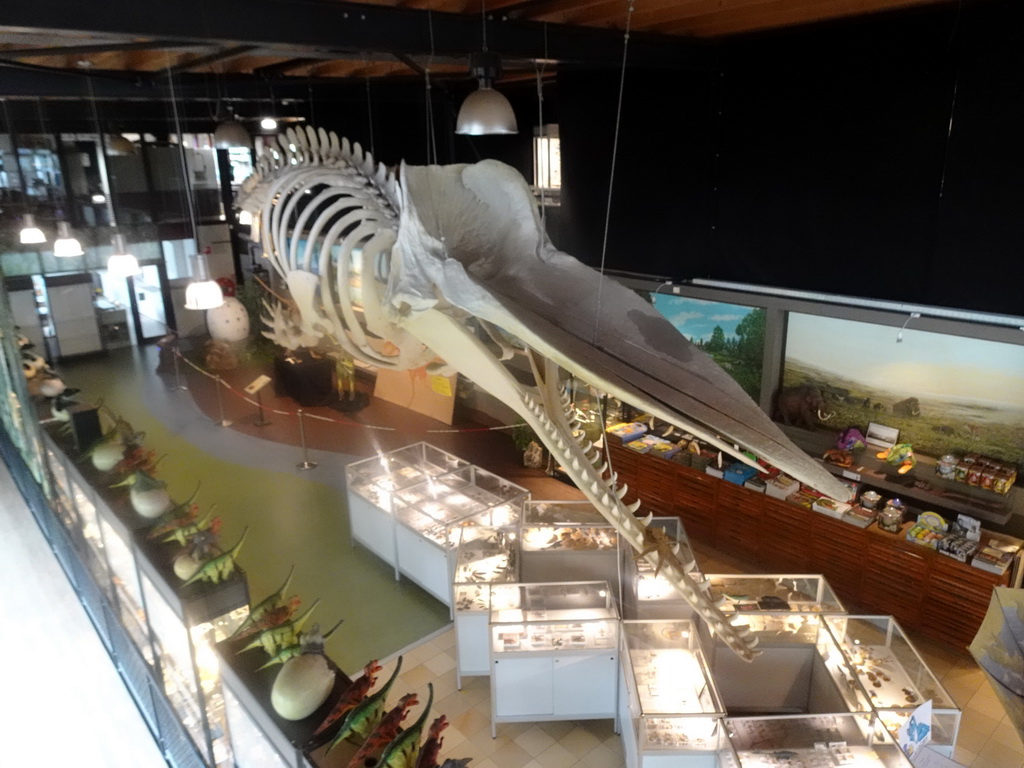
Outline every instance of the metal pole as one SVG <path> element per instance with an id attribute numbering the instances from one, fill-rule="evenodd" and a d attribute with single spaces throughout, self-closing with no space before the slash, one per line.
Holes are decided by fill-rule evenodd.
<path id="1" fill-rule="evenodd" d="M 258 409 L 256 418 L 254 422 L 254 426 L 265 426 L 271 423 L 265 416 L 262 404 L 261 393 L 259 390 L 256 392 L 257 406 Z"/>
<path id="2" fill-rule="evenodd" d="M 218 375 L 215 380 L 215 385 L 216 389 L 218 410 L 220 418 L 218 424 L 223 427 L 227 427 L 231 426 L 233 422 L 225 418 L 221 391 L 221 387 L 223 384 L 221 377 Z"/>
<path id="3" fill-rule="evenodd" d="M 297 468 L 301 470 L 306 470 L 318 467 L 318 463 L 309 459 L 305 436 L 303 415 L 303 411 L 300 407 L 297 412 L 300 436 L 300 442 L 303 454 L 303 460 L 297 464 Z"/>
<path id="4" fill-rule="evenodd" d="M 176 383 L 175 389 L 183 391 L 188 390 L 188 387 L 182 383 L 179 366 L 179 354 L 176 347 L 173 351 L 174 368 Z"/>

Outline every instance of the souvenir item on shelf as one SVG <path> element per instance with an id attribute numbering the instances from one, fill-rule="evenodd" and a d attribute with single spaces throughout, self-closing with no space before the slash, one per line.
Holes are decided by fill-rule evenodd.
<path id="1" fill-rule="evenodd" d="M 934 512 L 928 511 L 920 514 L 916 523 L 907 531 L 906 539 L 915 543 L 922 544 L 936 550 L 948 531 L 948 524 L 941 516 Z"/>
<path id="2" fill-rule="evenodd" d="M 134 431 L 129 423 L 120 417 L 115 417 L 113 426 L 102 437 L 86 450 L 85 454 L 89 457 L 92 464 L 97 470 L 105 472 L 112 470 L 120 463 L 129 449 L 133 448 L 140 449 L 144 433 Z M 138 468 L 148 468 L 142 465 Z"/>
<path id="3" fill-rule="evenodd" d="M 866 447 L 866 439 L 862 432 L 856 427 L 851 427 L 844 430 L 839 434 L 836 445 L 839 450 L 846 451 L 855 451 Z"/>
<path id="4" fill-rule="evenodd" d="M 936 474 L 943 479 L 951 480 L 955 480 L 955 474 L 956 466 L 959 460 L 956 455 L 947 453 L 940 458 L 936 465 Z"/>
<path id="5" fill-rule="evenodd" d="M 898 499 L 892 499 L 887 504 L 878 517 L 878 525 L 880 529 L 893 533 L 897 533 L 902 529 L 904 508 Z"/>
<path id="6" fill-rule="evenodd" d="M 800 485 L 798 481 L 784 474 L 780 473 L 772 477 L 767 481 L 766 488 L 766 495 L 773 498 L 784 500 L 788 498 L 799 490 Z"/>
<path id="7" fill-rule="evenodd" d="M 1000 575 L 1007 571 L 1018 551 L 1019 547 L 1007 544 L 995 539 L 990 539 L 988 542 L 980 545 L 971 560 L 971 565 L 977 568 Z"/>
<path id="8" fill-rule="evenodd" d="M 875 490 L 868 490 L 861 494 L 860 503 L 864 508 L 871 510 L 876 509 L 881 497 Z"/>
<path id="9" fill-rule="evenodd" d="M 296 567 L 292 565 L 285 580 L 277 590 L 262 600 L 255 606 L 251 607 L 248 615 L 228 639 L 233 640 L 240 639 L 262 629 L 259 625 L 267 614 L 281 606 L 284 602 L 284 596 L 289 587 Z M 300 604 L 296 601 L 293 611 Z M 296 597 L 291 600 L 300 600 Z"/>
<path id="10" fill-rule="evenodd" d="M 842 467 L 848 467 L 852 466 L 854 461 L 852 452 L 848 450 L 838 449 L 830 449 L 825 451 L 822 457 L 824 461 Z"/>
<path id="11" fill-rule="evenodd" d="M 890 464 L 896 467 L 899 474 L 904 474 L 910 471 L 916 464 L 916 460 L 911 443 L 899 443 L 876 454 L 877 458 L 886 460 Z"/>
<path id="12" fill-rule="evenodd" d="M 219 533 L 221 522 L 221 517 L 213 517 L 214 505 L 201 519 L 182 520 L 180 525 L 167 532 L 161 540 L 164 543 L 177 542 L 180 546 L 185 547 L 189 539 L 204 531 L 212 531 L 215 535 Z"/>
<path id="13" fill-rule="evenodd" d="M 285 663 L 304 652 L 309 637 L 316 637 L 322 635 L 321 644 L 325 643 L 344 622 L 342 618 L 327 633 L 321 633 L 318 623 L 314 624 L 309 631 L 299 633 L 297 642 L 291 645 L 282 646 L 271 658 L 259 667 L 257 671 Z"/>
<path id="14" fill-rule="evenodd" d="M 326 700 L 333 687 L 336 674 L 324 653 L 324 637 L 315 629 L 303 635 L 301 653 L 287 660 L 275 678 L 271 692 L 271 704 L 275 712 L 284 719 L 292 721 L 302 720 L 315 712 Z"/>
<path id="15" fill-rule="evenodd" d="M 839 519 L 851 508 L 850 504 L 825 497 L 815 500 L 812 504 L 812 509 L 828 516 Z"/>
<path id="16" fill-rule="evenodd" d="M 413 734 L 403 730 L 401 725 L 411 708 L 419 704 L 416 694 L 409 692 L 400 698 L 397 705 L 383 714 L 379 722 L 364 740 L 349 763 L 354 768 L 360 766 L 387 766 L 382 754 L 400 735 L 406 747 L 412 746 L 411 741 Z M 432 685 L 428 683 L 431 699 L 421 717 L 425 717 L 432 702 Z M 419 731 L 415 731 L 415 737 L 418 742 Z"/>
<path id="17" fill-rule="evenodd" d="M 843 521 L 861 528 L 867 528 L 877 517 L 877 511 L 873 509 L 868 509 L 861 505 L 853 505 L 850 509 L 846 511 L 842 517 Z"/>
<path id="18" fill-rule="evenodd" d="M 141 516 L 150 519 L 154 519 L 159 517 L 170 510 L 174 505 L 167 490 L 165 483 L 144 470 L 136 470 L 123 481 L 111 487 L 116 487 L 124 485 L 130 485 L 129 497 L 132 508 Z"/>
<path id="19" fill-rule="evenodd" d="M 296 595 L 281 603 L 259 613 L 257 618 L 253 620 L 253 613 L 250 614 L 239 628 L 229 639 L 236 640 L 243 640 L 253 635 L 272 628 L 281 626 L 292 619 L 301 604 L 301 599 Z"/>
<path id="20" fill-rule="evenodd" d="M 938 542 L 937 551 L 960 562 L 966 563 L 978 547 L 978 542 L 958 534 L 948 534 Z"/>

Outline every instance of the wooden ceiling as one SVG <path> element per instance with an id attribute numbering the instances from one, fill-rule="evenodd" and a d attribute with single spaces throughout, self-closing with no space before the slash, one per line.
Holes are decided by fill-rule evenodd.
<path id="1" fill-rule="evenodd" d="M 193 40 L 125 34 L 123 29 L 104 30 L 102 21 L 81 25 L 92 29 L 6 27 L 0 14 L 0 63 L 52 70 L 79 70 L 146 73 L 211 72 L 220 75 L 254 75 L 267 77 L 364 78 L 421 76 L 427 66 L 433 75 L 467 76 L 465 57 L 457 55 L 432 55 L 389 50 L 333 50 L 320 46 L 260 44 L 204 38 L 200 23 Z M 489 26 L 510 22 L 544 23 L 551 28 L 586 28 L 596 34 L 621 33 L 628 23 L 633 32 L 699 41 L 713 41 L 738 36 L 944 3 L 950 0 L 631 0 L 485 0 Z M 448 15 L 482 18 L 481 0 L 366 0 L 359 4 L 345 3 L 346 8 L 373 7 L 420 13 L 431 25 Z M 514 59 L 506 62 L 506 74 L 514 78 L 518 69 L 533 71 L 536 62 Z M 320 5 L 340 5 L 336 0 L 319 0 Z"/>

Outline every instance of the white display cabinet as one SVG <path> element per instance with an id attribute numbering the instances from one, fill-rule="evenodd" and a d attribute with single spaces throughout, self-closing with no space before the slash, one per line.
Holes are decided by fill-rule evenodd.
<path id="1" fill-rule="evenodd" d="M 346 473 L 350 528 L 353 541 L 361 544 L 389 564 L 395 567 L 396 580 L 399 575 L 398 571 L 392 501 L 394 493 L 455 470 L 468 467 L 470 463 L 424 442 L 420 442 L 347 465 Z"/>
<path id="2" fill-rule="evenodd" d="M 655 572 L 655 568 L 644 558 L 638 559 L 632 547 L 623 547 L 622 570 L 624 576 L 623 591 L 623 613 L 625 618 L 647 620 L 662 619 L 666 620 L 692 618 L 693 610 L 664 575 Z M 678 558 L 684 566 L 689 566 L 687 573 L 699 583 L 703 578 L 681 521 L 676 517 L 652 518 L 649 527 L 660 530 L 669 541 L 679 544 Z"/>
<path id="3" fill-rule="evenodd" d="M 721 607 L 725 613 L 758 611 L 780 613 L 845 613 L 844 607 L 824 578 L 816 574 L 760 574 L 754 575 L 732 574 L 706 574 L 710 584 L 710 594 L 714 600 L 723 600 Z"/>
<path id="4" fill-rule="evenodd" d="M 912 768 L 912 764 L 873 714 L 853 713 L 809 716 L 732 718 L 725 719 L 726 729 L 733 750 L 723 762 L 727 765 L 734 761 L 738 768 L 835 768 L 840 765 L 855 768 Z"/>
<path id="5" fill-rule="evenodd" d="M 391 500 L 395 531 L 395 550 L 397 570 L 449 607 L 452 603 L 452 586 L 455 574 L 456 549 L 464 536 L 473 537 L 465 530 L 477 527 L 496 528 L 513 526 L 520 521 L 528 491 L 476 466 L 469 465 L 432 479 L 394 492 Z"/>
<path id="6" fill-rule="evenodd" d="M 603 582 L 504 585 L 515 598 L 499 604 L 492 595 L 490 630 L 492 735 L 496 735 L 496 723 L 615 718 L 617 705 L 618 614 L 607 583 Z"/>
<path id="7" fill-rule="evenodd" d="M 694 624 L 688 620 L 666 621 L 622 621 L 622 652 L 619 697 L 619 716 L 627 768 L 715 768 L 727 740 L 721 718 L 725 717 L 725 708 L 718 694 L 702 651 Z"/>
<path id="8" fill-rule="evenodd" d="M 849 684 L 861 687 L 869 698 L 873 707 L 890 733 L 895 736 L 916 708 L 929 699 L 932 703 L 932 732 L 929 747 L 948 757 L 952 757 L 960 727 L 961 713 L 954 700 L 927 666 L 895 620 L 889 616 L 858 616 L 826 616 L 825 625 L 834 638 L 853 670 Z"/>
<path id="9" fill-rule="evenodd" d="M 494 589 L 506 584 L 518 582 L 518 531 L 516 527 L 498 528 L 476 527 L 462 529 L 462 535 L 457 551 L 455 577 L 453 588 L 454 627 L 456 638 L 456 666 L 457 684 L 460 689 L 462 676 L 485 676 L 490 674 L 489 635 L 488 629 L 492 604 L 505 599 L 518 600 L 518 592 L 513 588 L 504 590 L 511 594 L 503 599 L 500 589 L 493 595 Z"/>
<path id="10" fill-rule="evenodd" d="M 523 516 L 520 551 L 522 580 L 531 582 L 568 581 L 605 581 L 616 586 L 621 583 L 619 547 L 619 537 L 614 528 L 589 501 L 528 501 Z"/>

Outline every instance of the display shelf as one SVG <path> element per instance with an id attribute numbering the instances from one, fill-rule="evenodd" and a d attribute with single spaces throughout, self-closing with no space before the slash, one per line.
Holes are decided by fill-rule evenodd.
<path id="1" fill-rule="evenodd" d="M 520 555 L 523 580 L 532 582 L 604 580 L 615 586 L 621 583 L 619 550 L 620 540 L 616 531 L 590 502 L 542 501 L 529 501 L 526 506 L 521 533 Z"/>
<path id="2" fill-rule="evenodd" d="M 1005 525 L 1014 514 L 1024 515 L 1024 492 L 1019 488 L 1013 488 L 1004 496 L 991 491 L 939 477 L 935 471 L 936 461 L 927 456 L 918 456 L 916 466 L 904 475 L 898 474 L 895 467 L 876 457 L 873 450 L 868 449 L 857 453 L 853 466 L 844 468 L 819 459 L 827 449 L 834 448 L 834 432 L 813 432 L 780 425 L 793 442 L 814 457 L 823 468 L 835 475 L 875 488 L 885 496 L 897 496 L 905 501 L 913 499 L 922 510 L 942 509 L 965 514 L 995 525 Z"/>
<path id="3" fill-rule="evenodd" d="M 725 716 L 725 708 L 716 690 L 699 642 L 695 626 L 689 621 L 623 621 L 622 626 L 622 652 L 619 700 L 619 719 L 622 729 L 627 768 L 653 768 L 675 766 L 682 768 L 714 767 L 718 765 L 718 753 L 723 748 L 724 730 L 720 719 Z"/>
<path id="4" fill-rule="evenodd" d="M 855 766 L 859 768 L 911 768 L 911 763 L 873 715 L 849 714 L 837 715 L 802 716 L 786 718 L 729 718 L 725 720 L 730 741 L 740 768 L 834 768 L 838 766 Z"/>
<path id="5" fill-rule="evenodd" d="M 490 642 L 492 735 L 496 735 L 496 723 L 503 722 L 615 718 L 618 650 L 618 616 L 606 582 L 502 585 L 518 592 L 517 608 L 492 603 L 490 615 Z"/>
<path id="6" fill-rule="evenodd" d="M 646 558 L 637 558 L 634 549 L 624 547 L 622 560 L 624 577 L 623 596 L 623 613 L 625 618 L 638 619 L 675 619 L 689 617 L 692 613 L 692 609 L 665 575 L 658 573 Z M 703 578 L 680 519 L 676 517 L 656 518 L 651 519 L 649 527 L 662 530 L 668 540 L 679 545 L 678 559 L 684 564 L 693 564 L 688 573 L 698 584 Z"/>
<path id="7" fill-rule="evenodd" d="M 732 574 L 706 574 L 705 578 L 710 582 L 709 593 L 712 599 L 724 601 L 721 606 L 724 613 L 758 611 L 808 613 L 841 613 L 846 611 L 824 577 L 814 574 L 762 574 L 754 575 Z"/>
<path id="8" fill-rule="evenodd" d="M 930 746 L 951 758 L 959 730 L 961 711 L 919 655 L 896 621 L 891 616 L 834 616 L 824 618 L 824 624 L 835 639 L 856 674 L 855 680 L 870 698 L 873 707 L 890 733 L 895 736 L 916 708 L 929 699 L 932 703 L 932 733 Z"/>
<path id="9" fill-rule="evenodd" d="M 457 551 L 455 578 L 453 589 L 454 628 L 456 639 L 457 684 L 460 689 L 462 676 L 490 675 L 488 630 L 491 605 L 501 604 L 508 607 L 518 603 L 518 590 L 505 585 L 518 581 L 518 531 L 515 527 L 501 528 L 463 528 L 463 536 Z"/>
<path id="10" fill-rule="evenodd" d="M 350 529 L 353 541 L 361 544 L 395 568 L 395 577 L 399 577 L 395 524 L 392 514 L 392 501 L 394 493 L 455 470 L 470 466 L 468 462 L 424 442 L 420 442 L 350 464 L 346 468 L 346 475 Z"/>
<path id="11" fill-rule="evenodd" d="M 298 721 L 287 720 L 276 714 L 271 703 L 271 693 L 274 681 L 281 668 L 277 666 L 260 669 L 268 658 L 261 650 L 240 651 L 247 641 L 236 642 L 225 640 L 216 644 L 213 650 L 218 659 L 228 721 L 239 724 L 243 730 L 236 740 L 232 732 L 232 741 L 245 742 L 236 758 L 237 765 L 247 768 L 277 768 L 282 765 L 291 768 L 304 768 L 317 763 L 310 758 L 312 751 L 323 745 L 313 742 L 313 733 L 352 683 L 352 679 L 328 658 L 328 662 L 335 675 L 334 686 L 322 705 L 308 717 Z M 253 762 L 243 761 L 243 755 L 249 757 Z"/>

